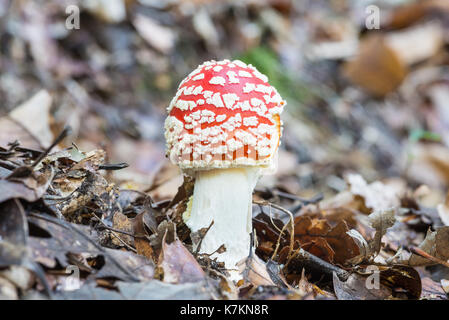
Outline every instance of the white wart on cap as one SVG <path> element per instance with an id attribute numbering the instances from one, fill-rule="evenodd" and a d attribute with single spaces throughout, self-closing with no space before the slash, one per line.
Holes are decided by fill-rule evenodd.
<path id="1" fill-rule="evenodd" d="M 165 131 L 168 155 L 172 162 L 184 169 L 227 168 L 245 166 L 269 166 L 278 146 L 281 133 L 281 122 L 279 116 L 286 104 L 275 88 L 270 85 L 266 76 L 257 71 L 253 66 L 245 64 L 238 60 L 232 61 L 224 60 L 219 62 L 213 61 L 205 62 L 187 76 L 180 85 L 168 108 L 169 115 L 165 124 Z"/>

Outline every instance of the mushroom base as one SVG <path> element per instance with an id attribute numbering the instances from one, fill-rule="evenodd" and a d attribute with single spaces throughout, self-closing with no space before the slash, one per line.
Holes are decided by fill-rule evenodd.
<path id="1" fill-rule="evenodd" d="M 260 174 L 260 168 L 245 168 L 217 169 L 197 172 L 195 183 L 191 209 L 184 214 L 184 220 L 187 226 L 194 232 L 207 228 L 215 221 L 202 240 L 199 253 L 212 254 L 211 258 L 224 263 L 227 269 L 238 270 L 237 263 L 248 257 L 250 250 L 250 234 L 252 230 L 252 194 Z M 216 252 L 224 244 L 226 251 L 221 253 Z M 234 271 L 230 275 L 235 279 L 238 272 Z M 194 250 L 198 247 L 199 243 L 194 243 Z"/>

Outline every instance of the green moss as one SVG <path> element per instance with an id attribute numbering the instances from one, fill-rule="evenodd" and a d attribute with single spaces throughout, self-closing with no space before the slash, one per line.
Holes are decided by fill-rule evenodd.
<path id="1" fill-rule="evenodd" d="M 421 140 L 424 140 L 437 142 L 441 141 L 441 136 L 437 133 L 432 132 L 420 129 L 415 129 L 410 132 L 409 139 L 412 142 L 417 142 Z"/>

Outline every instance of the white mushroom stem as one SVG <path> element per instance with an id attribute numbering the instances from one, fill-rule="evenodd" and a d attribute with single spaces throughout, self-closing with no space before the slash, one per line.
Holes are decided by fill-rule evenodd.
<path id="1" fill-rule="evenodd" d="M 194 189 L 193 198 L 191 205 L 184 215 L 184 221 L 193 232 L 209 227 L 214 220 L 214 223 L 201 242 L 200 253 L 212 254 L 211 258 L 224 263 L 227 269 L 237 269 L 237 263 L 248 257 L 250 249 L 250 234 L 252 230 L 252 194 L 260 174 L 260 168 L 231 168 L 229 169 L 216 169 L 197 172 Z M 221 253 L 215 252 L 223 243 L 227 251 Z M 235 271 L 230 275 L 235 279 Z M 194 249 L 199 245 L 194 243 Z"/>

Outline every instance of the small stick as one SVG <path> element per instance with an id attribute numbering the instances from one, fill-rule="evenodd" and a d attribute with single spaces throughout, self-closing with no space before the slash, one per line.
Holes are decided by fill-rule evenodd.
<path id="1" fill-rule="evenodd" d="M 344 281 L 348 278 L 349 274 L 347 271 L 329 263 L 314 255 L 300 248 L 297 254 L 300 259 L 302 263 L 304 268 L 309 268 L 324 274 L 332 279 L 334 271 L 336 273 L 340 280 Z"/>
<path id="2" fill-rule="evenodd" d="M 141 234 L 133 234 L 124 230 L 122 230 L 110 227 L 106 225 L 102 225 L 98 227 L 101 228 L 102 228 L 119 233 L 121 233 L 132 237 L 141 239 L 145 239 L 149 240 L 149 237 Z"/>
<path id="3" fill-rule="evenodd" d="M 116 164 L 103 164 L 99 166 L 99 169 L 102 170 L 118 170 L 123 169 L 128 167 L 130 166 L 126 163 L 120 163 Z"/>
<path id="4" fill-rule="evenodd" d="M 130 250 L 134 252 L 135 253 L 137 253 L 137 250 L 129 245 L 124 240 L 119 237 L 116 232 L 110 229 L 107 226 L 103 221 L 92 213 L 91 212 L 92 217 L 96 220 L 102 224 L 102 226 L 106 227 L 106 229 L 110 231 L 112 235 L 118 239 L 122 244 Z"/>
<path id="5" fill-rule="evenodd" d="M 264 201 L 253 201 L 253 203 L 261 205 L 268 205 L 273 207 L 289 215 L 291 220 L 291 226 L 292 228 L 290 238 L 290 247 L 288 257 L 289 263 L 293 258 L 294 256 L 298 256 L 305 268 L 309 268 L 325 274 L 331 278 L 332 278 L 334 271 L 341 280 L 346 280 L 349 275 L 347 271 L 331 264 L 300 248 L 294 251 L 293 247 L 294 245 L 294 223 L 293 214 L 288 210 L 276 204 Z"/>
<path id="6" fill-rule="evenodd" d="M 276 204 L 268 202 L 269 201 L 253 201 L 253 203 L 261 205 L 264 205 L 271 206 L 289 215 L 291 220 L 290 222 L 291 224 L 290 244 L 290 247 L 288 256 L 290 257 L 291 252 L 293 252 L 294 240 L 294 221 L 293 214 L 288 210 Z"/>
<path id="7" fill-rule="evenodd" d="M 205 231 L 203 236 L 201 237 L 197 247 L 194 253 L 194 256 L 197 256 L 200 250 L 202 243 L 203 240 L 207 233 L 210 229 L 214 223 L 214 221 L 213 219 L 210 225 L 209 225 Z M 221 246 L 219 248 L 210 254 L 208 255 L 211 255 L 220 250 Z"/>
<path id="8" fill-rule="evenodd" d="M 66 127 L 63 130 L 48 148 L 43 152 L 40 155 L 32 165 L 31 167 L 33 168 L 37 166 L 50 152 L 55 146 L 71 133 L 71 129 L 72 130 L 70 126 Z"/>
<path id="9" fill-rule="evenodd" d="M 410 248 L 409 246 L 409 250 L 413 253 L 429 260 L 435 263 L 443 265 L 449 268 L 449 263 L 431 255 L 419 248 L 411 246 Z"/>

